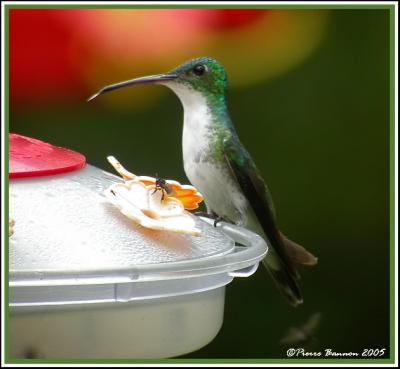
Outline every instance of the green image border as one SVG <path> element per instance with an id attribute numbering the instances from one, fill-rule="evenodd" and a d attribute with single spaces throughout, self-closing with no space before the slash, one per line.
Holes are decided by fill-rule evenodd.
<path id="1" fill-rule="evenodd" d="M 395 79 L 395 18 L 396 6 L 392 4 L 339 4 L 335 5 L 327 4 L 295 4 L 291 5 L 285 4 L 278 5 L 252 4 L 247 5 L 239 4 L 202 4 L 188 5 L 183 2 L 179 5 L 172 5 L 163 3 L 142 5 L 126 4 L 92 4 L 49 4 L 10 4 L 4 1 L 3 5 L 4 15 L 4 49 L 5 53 L 4 58 L 4 120 L 4 165 L 2 174 L 4 179 L 4 230 L 7 230 L 9 219 L 8 140 L 6 136 L 9 131 L 9 64 L 8 60 L 9 52 L 9 42 L 8 38 L 9 26 L 9 11 L 13 9 L 69 9 L 73 8 L 92 9 L 181 9 L 188 8 L 231 9 L 332 9 L 385 9 L 389 11 L 390 45 L 390 148 L 390 250 L 390 357 L 386 359 L 373 358 L 363 359 L 322 359 L 304 358 L 288 359 L 284 358 L 276 359 L 176 359 L 14 359 L 9 356 L 9 341 L 5 338 L 9 337 L 9 314 L 8 303 L 4 307 L 4 364 L 145 364 L 168 364 L 172 365 L 187 364 L 296 364 L 304 365 L 311 364 L 340 364 L 344 365 L 355 364 L 394 364 L 396 347 L 395 336 L 396 317 L 395 312 L 395 195 Z M 5 252 L 4 267 L 7 272 L 9 267 L 9 252 L 8 232 L 2 232 L 4 238 Z M 8 280 L 8 273 L 4 273 L 4 294 L 5 302 L 9 300 Z"/>

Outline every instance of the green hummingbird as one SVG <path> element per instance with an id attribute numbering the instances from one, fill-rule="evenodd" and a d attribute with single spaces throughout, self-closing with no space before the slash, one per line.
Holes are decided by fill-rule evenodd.
<path id="1" fill-rule="evenodd" d="M 184 119 L 182 143 L 184 167 L 188 179 L 204 196 L 208 215 L 243 226 L 261 235 L 269 246 L 269 251 L 263 262 L 278 288 L 294 307 L 304 301 L 298 284 L 299 274 L 293 264 L 315 265 L 318 259 L 302 247 L 284 236 L 278 229 L 272 198 L 260 173 L 250 155 L 240 141 L 228 112 L 227 101 L 228 79 L 225 71 L 221 64 L 209 57 L 199 57 L 186 62 L 167 73 L 137 78 L 104 87 L 89 99 L 89 101 L 103 93 L 124 87 L 140 84 L 157 83 L 168 87 L 179 97 L 184 109 Z"/>

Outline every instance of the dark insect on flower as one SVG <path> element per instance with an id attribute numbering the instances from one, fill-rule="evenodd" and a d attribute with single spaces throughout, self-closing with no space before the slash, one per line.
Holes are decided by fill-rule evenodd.
<path id="1" fill-rule="evenodd" d="M 158 190 L 162 191 L 162 195 L 161 200 L 162 202 L 164 199 L 165 193 L 170 194 L 173 192 L 171 185 L 168 184 L 165 179 L 157 178 L 156 179 L 154 192 L 153 190 L 152 194 L 155 194 Z"/>

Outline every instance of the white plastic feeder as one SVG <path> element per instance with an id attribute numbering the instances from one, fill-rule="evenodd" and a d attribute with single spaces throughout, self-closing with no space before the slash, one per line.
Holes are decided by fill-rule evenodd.
<path id="1" fill-rule="evenodd" d="M 146 229 L 132 222 L 107 201 L 102 194 L 103 190 L 119 179 L 85 163 L 85 158 L 80 154 L 20 135 L 10 134 L 10 218 L 15 219 L 14 234 L 10 237 L 9 255 L 10 357 L 15 358 L 33 357 L 48 358 L 166 358 L 184 354 L 199 349 L 211 341 L 220 330 L 223 320 L 225 286 L 235 277 L 247 277 L 254 273 L 268 250 L 263 239 L 254 233 L 233 225 L 221 223 L 215 228 L 210 221 L 198 218 L 196 222 L 202 233 L 200 237 Z"/>

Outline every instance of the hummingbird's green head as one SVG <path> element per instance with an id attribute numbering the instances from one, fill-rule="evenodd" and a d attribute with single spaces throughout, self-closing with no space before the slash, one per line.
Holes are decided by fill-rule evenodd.
<path id="1" fill-rule="evenodd" d="M 225 71 L 221 64 L 220 64 L 214 59 L 207 57 L 202 57 L 193 59 L 182 64 L 168 73 L 170 75 L 176 75 L 175 79 L 162 83 L 168 86 L 178 85 L 182 85 L 199 92 L 206 96 L 210 94 L 219 95 L 224 95 L 228 86 L 227 76 Z"/>
<path id="2" fill-rule="evenodd" d="M 201 57 L 190 60 L 184 63 L 167 73 L 137 78 L 130 80 L 121 82 L 104 87 L 94 95 L 87 100 L 90 101 L 99 95 L 109 91 L 133 85 L 142 84 L 157 83 L 162 84 L 170 88 L 177 93 L 181 100 L 186 99 L 188 95 L 193 95 L 193 92 L 198 93 L 205 97 L 213 97 L 224 98 L 228 86 L 227 77 L 224 68 L 214 59 L 207 57 Z"/>

